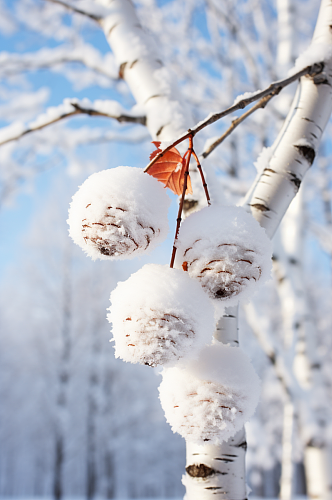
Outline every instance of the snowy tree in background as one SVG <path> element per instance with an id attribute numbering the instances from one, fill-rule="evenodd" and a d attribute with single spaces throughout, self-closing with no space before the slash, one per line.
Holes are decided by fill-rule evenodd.
<path id="1" fill-rule="evenodd" d="M 160 395 L 168 420 L 187 440 L 187 464 L 184 479 L 188 500 L 221 494 L 223 498 L 242 499 L 246 498 L 245 465 L 246 437 L 242 426 L 254 410 L 259 390 L 246 350 L 261 375 L 274 368 L 282 390 L 277 400 L 279 415 L 284 411 L 284 425 L 272 430 L 267 415 L 273 404 L 271 373 L 263 383 L 263 399 L 257 414 L 265 438 L 259 439 L 260 430 L 252 439 L 258 457 L 248 456 L 253 486 L 259 488 L 264 471 L 282 460 L 282 498 L 292 495 L 292 462 L 304 460 L 308 494 L 313 498 L 331 498 L 331 377 L 326 371 L 328 312 L 322 296 L 329 297 L 331 282 L 318 287 L 315 268 L 299 256 L 307 229 L 331 257 L 331 226 L 329 142 L 300 198 L 306 200 L 292 219 L 285 217 L 274 255 L 278 296 L 271 284 L 259 290 L 269 271 L 271 239 L 315 158 L 331 111 L 331 5 L 323 0 L 310 48 L 304 52 L 312 34 L 311 20 L 317 16 L 319 5 L 314 2 L 218 2 L 172 1 L 166 2 L 117 0 L 107 1 L 18 0 L 12 4 L 1 4 L 1 30 L 9 35 L 18 31 L 43 38 L 44 48 L 37 47 L 32 37 L 31 50 L 0 53 L 4 121 L 11 122 L 0 131 L 2 170 L 2 204 L 11 199 L 21 184 L 39 172 L 66 161 L 68 173 L 84 179 L 90 173 L 119 165 L 97 154 L 93 143 L 141 142 L 134 167 L 145 167 L 153 139 L 157 147 L 144 174 L 142 168 L 136 184 L 133 175 L 108 194 L 106 176 L 96 183 L 86 181 L 72 202 L 70 235 L 93 257 L 126 257 L 145 252 L 165 235 L 168 201 L 157 177 L 181 197 L 170 268 L 148 264 L 113 291 L 111 312 L 117 356 L 144 364 L 165 366 Z M 39 491 L 53 491 L 55 498 L 78 490 L 70 479 L 70 414 L 76 374 L 73 362 L 73 258 L 69 250 L 64 253 L 62 292 L 58 310 L 61 334 L 52 386 L 55 406 L 51 411 L 53 443 L 41 442 L 55 458 L 49 486 L 38 486 Z M 98 466 L 100 417 L 109 400 L 99 381 L 97 358 L 105 355 L 96 339 L 90 345 L 91 362 L 87 371 L 87 428 L 86 495 L 137 496 L 134 486 L 128 494 L 107 481 L 114 472 L 114 439 L 104 452 L 103 474 Z M 50 96 L 46 88 L 34 88 L 28 77 L 44 69 L 76 85 L 77 95 L 39 113 Z M 246 305 L 239 350 L 237 302 L 242 296 L 252 301 Z M 235 366 L 248 364 L 248 368 L 237 378 L 225 360 L 225 371 L 217 362 L 224 357 Z M 249 331 L 253 331 L 267 357 L 256 359 Z M 283 450 L 274 444 L 273 433 L 283 433 Z M 228 116 L 252 104 L 249 109 L 229 123 Z M 292 105 L 288 86 L 299 81 Z M 83 94 L 97 85 L 97 91 L 89 101 Z M 11 468 L 17 459 L 9 456 L 3 467 Z M 2 490 L 8 494 L 10 481 L 2 479 Z M 315 285 L 304 299 L 307 280 Z M 5 360 L 9 373 L 14 365 L 9 355 Z M 190 214 L 180 227 L 181 211 Z M 310 319 L 307 313 L 309 301 L 314 305 Z M 312 200 L 323 200 L 318 212 Z M 111 50 L 100 39 L 103 32 Z M 14 393 L 8 406 L 16 407 Z M 255 420 L 251 421 L 249 437 L 255 427 Z M 33 492 L 29 480 L 23 488 Z M 133 378 L 128 367 L 127 384 Z M 117 169 L 103 170 L 113 176 Z M 256 180 L 252 167 L 256 160 Z M 303 52 L 293 68 L 294 59 Z M 214 320 L 217 324 L 212 342 Z M 217 312 L 213 320 L 213 302 Z"/>

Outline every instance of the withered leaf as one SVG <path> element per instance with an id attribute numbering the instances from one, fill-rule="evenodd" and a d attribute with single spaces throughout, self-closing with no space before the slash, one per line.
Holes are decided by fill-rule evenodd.
<path id="1" fill-rule="evenodd" d="M 180 196 L 182 193 L 184 182 L 184 177 L 186 162 L 185 158 L 182 157 L 177 149 L 173 147 L 159 158 L 146 172 L 161 182 L 167 187 L 171 189 L 174 193 Z M 162 151 L 160 148 L 160 142 L 154 140 L 153 144 L 158 148 L 150 154 L 150 160 L 152 160 L 156 155 Z M 186 194 L 192 194 L 192 190 L 190 177 L 188 174 Z"/>

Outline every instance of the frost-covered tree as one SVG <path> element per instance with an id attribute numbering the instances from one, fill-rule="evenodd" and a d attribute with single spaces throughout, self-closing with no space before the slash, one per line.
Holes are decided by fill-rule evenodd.
<path id="1" fill-rule="evenodd" d="M 230 298 L 245 288 L 245 282 L 258 283 L 264 267 L 261 261 L 251 261 L 249 253 L 259 254 L 259 225 L 236 232 L 232 211 L 224 213 L 225 224 L 221 227 L 211 214 L 218 204 L 241 204 L 250 215 L 240 216 L 240 222 L 256 219 L 271 239 L 318 152 L 321 136 L 329 120 L 331 108 L 330 76 L 331 36 L 330 32 L 331 6 L 323 0 L 311 45 L 288 75 L 288 69 L 310 40 L 319 5 L 313 2 L 238 2 L 196 1 L 166 2 L 117 0 L 109 1 L 18 0 L 11 5 L 2 5 L 3 30 L 36 33 L 46 41 L 43 48 L 1 54 L 3 83 L 2 96 L 10 102 L 2 108 L 6 120 L 25 119 L 2 128 L 0 135 L 3 175 L 2 201 L 6 201 L 23 181 L 41 169 L 49 168 L 66 158 L 71 175 L 79 169 L 88 173 L 101 169 L 87 148 L 96 151 L 92 143 L 109 141 L 142 142 L 136 165 L 145 166 L 151 147 L 145 142 L 152 139 L 161 143 L 148 168 L 151 175 L 165 174 L 164 159 L 185 175 L 190 165 L 193 194 L 183 198 L 180 205 L 187 213 L 204 205 L 204 189 L 199 187 L 200 169 L 189 163 L 191 155 L 202 163 L 213 206 L 190 216 L 178 232 L 177 259 L 171 283 L 196 277 L 206 289 L 213 274 L 227 279 L 221 282 L 213 278 L 209 293 L 221 300 Z M 247 319 L 273 366 L 296 413 L 303 448 L 319 455 L 324 443 L 329 440 L 328 419 L 324 414 L 324 430 L 321 424 L 321 402 L 314 406 L 299 376 L 299 354 L 310 364 L 309 356 L 303 355 L 303 335 L 293 328 L 292 349 L 286 353 L 275 334 L 280 326 L 275 320 L 272 308 L 279 307 L 277 297 L 271 294 L 270 302 L 260 298 L 246 310 Z M 92 184 L 81 197 L 84 225 L 77 231 L 84 245 L 105 257 L 122 255 L 149 246 L 162 231 L 154 220 L 142 221 L 143 207 L 130 217 L 128 199 L 123 207 L 117 191 L 112 207 L 99 192 L 100 203 L 91 198 L 97 186 Z M 188 498 L 208 497 L 218 491 L 232 498 L 241 499 L 246 497 L 244 465 L 246 442 L 244 430 L 238 427 L 238 432 L 221 445 L 218 437 L 211 444 L 193 443 L 189 431 L 185 482 Z M 141 326 L 139 331 L 132 326 L 136 298 L 131 300 L 132 314 L 111 311 L 116 338 L 116 323 L 126 322 L 126 333 L 132 340 L 130 347 L 138 348 L 135 343 L 139 333 L 157 329 L 164 341 L 167 322 L 182 336 L 180 358 L 194 352 L 193 343 L 187 342 L 200 319 L 190 324 L 192 304 L 202 302 L 193 286 L 184 315 L 162 311 L 151 301 L 152 316 L 134 318 Z M 326 225 L 330 224 L 329 197 L 330 173 L 325 164 L 307 189 L 307 225 L 326 249 L 331 247 Z M 38 114 L 49 96 L 45 88 L 27 92 L 29 75 L 45 69 L 73 83 L 82 96 L 90 86 L 99 86 L 92 99 L 71 98 Z M 232 302 L 218 321 L 214 339 L 231 347 L 216 346 L 211 352 L 233 352 L 238 342 L 236 299 Z M 95 369 L 91 364 L 87 436 L 89 440 L 88 477 L 93 478 L 95 394 Z M 209 402 L 215 401 L 220 388 L 204 363 L 204 355 L 191 373 L 192 379 L 205 377 L 216 386 L 212 395 L 199 382 L 194 390 Z M 158 349 L 147 354 L 146 345 L 140 346 L 139 360 L 151 365 L 170 360 L 175 339 L 171 338 L 164 351 Z M 141 270 L 147 295 L 155 299 L 148 283 L 168 280 L 170 270 L 156 271 L 151 268 Z M 136 183 L 136 196 L 128 189 L 132 176 L 127 176 L 121 189 L 132 204 L 143 193 Z M 320 480 L 318 496 L 328 498 L 328 461 L 324 461 L 327 475 Z M 168 182 L 178 194 L 187 192 L 185 182 L 167 175 Z M 299 80 L 293 103 L 281 89 Z M 314 332 L 321 350 L 325 349 L 324 324 Z M 310 207 L 314 195 L 325 204 L 318 214 Z M 295 298 L 299 279 L 287 270 Z M 251 108 L 229 123 L 227 117 L 251 104 Z M 198 241 L 189 224 L 193 226 L 205 234 L 203 243 Z M 321 382 L 329 395 L 330 382 L 322 372 Z M 280 311 L 285 311 L 285 292 L 280 289 Z M 178 299 L 175 292 L 161 298 L 165 302 Z M 317 489 L 309 481 L 308 490 L 312 496 L 317 496 Z M 59 375 L 59 391 L 64 395 L 64 378 Z M 144 191 L 144 201 L 154 203 L 149 191 Z M 223 424 L 227 420 L 222 412 L 214 416 Z M 90 117 L 79 130 L 79 119 L 86 115 Z M 257 233 L 257 238 L 246 239 L 245 231 Z M 104 237 L 108 225 L 116 238 Z M 121 299 L 121 287 L 112 296 L 114 301 Z M 216 257 L 212 249 L 215 241 L 221 250 Z M 264 146 L 256 165 L 257 177 L 251 167 Z M 315 296 L 318 306 L 316 316 L 325 309 Z M 86 494 L 92 497 L 93 483 L 92 478 Z M 241 394 L 240 381 L 231 389 Z M 140 172 L 145 184 L 153 179 Z M 205 413 L 207 419 L 214 415 L 210 407 Z M 102 189 L 108 184 L 106 178 L 101 181 Z M 97 355 L 99 347 L 94 343 L 93 352 Z M 69 117 L 77 126 L 67 125 Z M 204 222 L 204 213 L 210 214 Z"/>

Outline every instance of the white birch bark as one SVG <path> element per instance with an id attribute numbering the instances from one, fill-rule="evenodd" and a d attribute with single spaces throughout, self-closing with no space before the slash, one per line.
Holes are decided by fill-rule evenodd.
<path id="1" fill-rule="evenodd" d="M 201 446 L 187 443 L 186 466 L 186 474 L 181 481 L 186 487 L 186 500 L 207 500 L 213 498 L 217 495 L 222 499 L 243 500 L 247 498 L 245 464 L 245 458 L 247 446 L 244 427 L 234 436 L 227 441 L 218 446 L 214 445 L 203 445 Z M 238 346 L 238 314 L 237 307 L 232 307 L 227 309 L 223 317 L 219 320 L 214 337 L 217 341 L 234 346 Z"/>
<path id="2" fill-rule="evenodd" d="M 287 400 L 284 404 L 284 410 L 282 436 L 282 449 L 281 466 L 280 489 L 280 500 L 291 500 L 293 489 L 293 450 L 294 428 L 294 410 L 293 403 L 287 394 L 286 396 Z M 293 64 L 293 29 L 294 23 L 292 9 L 292 0 L 277 0 L 278 30 L 277 67 L 280 77 L 287 73 Z M 291 95 L 288 93 L 284 93 L 280 106 L 281 111 L 287 114 L 291 104 Z M 284 332 L 284 339 L 285 343 L 289 342 L 289 330 L 287 327 Z M 286 305 L 285 299 L 282 304 Z"/>
<path id="3" fill-rule="evenodd" d="M 314 78 L 302 77 L 290 111 L 283 127 L 272 147 L 273 155 L 268 165 L 258 174 L 253 186 L 244 200 L 244 205 L 265 229 L 269 237 L 272 238 L 290 203 L 296 194 L 306 172 L 312 164 L 319 146 L 321 137 L 332 110 L 332 91 L 331 87 L 332 79 L 331 63 L 329 60 L 324 69 L 324 78 Z M 332 5 L 327 0 L 323 0 L 321 6 L 312 43 L 320 42 L 332 44 L 332 37 L 330 26 L 332 22 Z M 289 472 L 286 467 L 283 487 L 281 493 L 289 498 L 291 494 Z M 290 461 L 288 455 L 287 460 L 289 465 Z"/>
<path id="4" fill-rule="evenodd" d="M 268 236 L 272 238 L 280 222 L 290 203 L 296 194 L 305 174 L 312 164 L 318 149 L 322 135 L 331 114 L 332 106 L 332 64 L 329 60 L 325 65 L 323 74 L 314 78 L 308 77 L 301 77 L 292 106 L 284 125 L 272 147 L 273 154 L 269 163 L 263 171 L 259 172 L 253 185 L 246 196 L 243 204 L 266 230 Z M 322 0 L 321 6 L 312 43 L 332 44 L 332 32 L 330 28 L 332 21 L 332 4 L 327 0 Z"/>
<path id="5" fill-rule="evenodd" d="M 189 111 L 177 88 L 176 79 L 163 64 L 154 39 L 144 32 L 131 0 L 96 0 L 96 2 L 106 6 L 110 13 L 99 21 L 119 66 L 120 75 L 127 83 L 138 105 L 142 107 L 147 119 L 147 127 L 153 139 L 157 139 L 161 141 L 174 139 L 193 125 L 193 120 Z"/>
<path id="6" fill-rule="evenodd" d="M 303 203 L 301 190 L 298 196 L 293 202 L 280 228 L 284 251 L 277 255 L 276 264 L 278 268 L 278 290 L 281 303 L 285 326 L 289 333 L 290 342 L 293 346 L 294 353 L 293 362 L 293 370 L 298 382 L 306 394 L 307 405 L 310 405 L 315 425 L 310 427 L 311 432 L 304 432 L 304 459 L 308 496 L 311 498 L 332 499 L 332 483 L 331 479 L 332 467 L 332 460 L 331 446 L 324 436 L 326 424 L 332 418 L 321 367 L 321 363 L 317 353 L 317 346 L 315 340 L 315 327 L 306 292 L 302 263 L 303 235 L 304 230 L 303 225 L 302 207 Z M 314 466 L 312 456 L 319 465 L 319 474 Z"/>

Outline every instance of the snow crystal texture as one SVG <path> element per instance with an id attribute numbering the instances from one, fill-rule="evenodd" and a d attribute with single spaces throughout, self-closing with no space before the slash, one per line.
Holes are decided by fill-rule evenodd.
<path id="1" fill-rule="evenodd" d="M 159 265 L 150 264 L 145 266 L 124 282 L 120 282 L 117 287 L 111 294 L 111 305 L 108 320 L 113 323 L 113 336 L 115 343 L 115 355 L 126 361 L 154 366 L 173 363 L 183 356 L 191 358 L 197 356 L 199 350 L 205 345 L 211 342 L 214 330 L 214 317 L 212 304 L 198 283 L 193 280 L 183 271 Z"/>
<path id="2" fill-rule="evenodd" d="M 259 284 L 267 280 L 270 276 L 272 264 L 272 245 L 264 230 L 254 218 L 241 207 L 231 206 L 209 206 L 189 216 L 182 224 L 177 245 L 178 249 L 176 262 L 176 266 L 188 271 L 189 275 L 199 281 L 214 303 L 217 308 L 236 304 L 239 299 L 245 299 L 250 297 Z"/>
<path id="3" fill-rule="evenodd" d="M 121 166 L 92 174 L 82 185 L 73 197 L 70 207 L 68 220 L 70 237 L 93 259 L 128 259 L 142 254 L 164 241 L 168 232 L 168 225 L 167 214 L 170 203 L 170 199 L 162 185 L 157 180 L 146 174 L 139 168 Z"/>
<path id="4" fill-rule="evenodd" d="M 200 445 L 208 443 L 217 445 L 235 435 L 249 419 L 253 415 L 259 399 L 260 387 L 260 381 L 253 368 L 249 359 L 240 348 L 217 343 L 203 348 L 197 361 L 193 361 L 163 370 L 163 380 L 159 388 L 160 399 L 167 421 L 171 425 L 173 432 L 177 432 L 187 440 Z"/>

